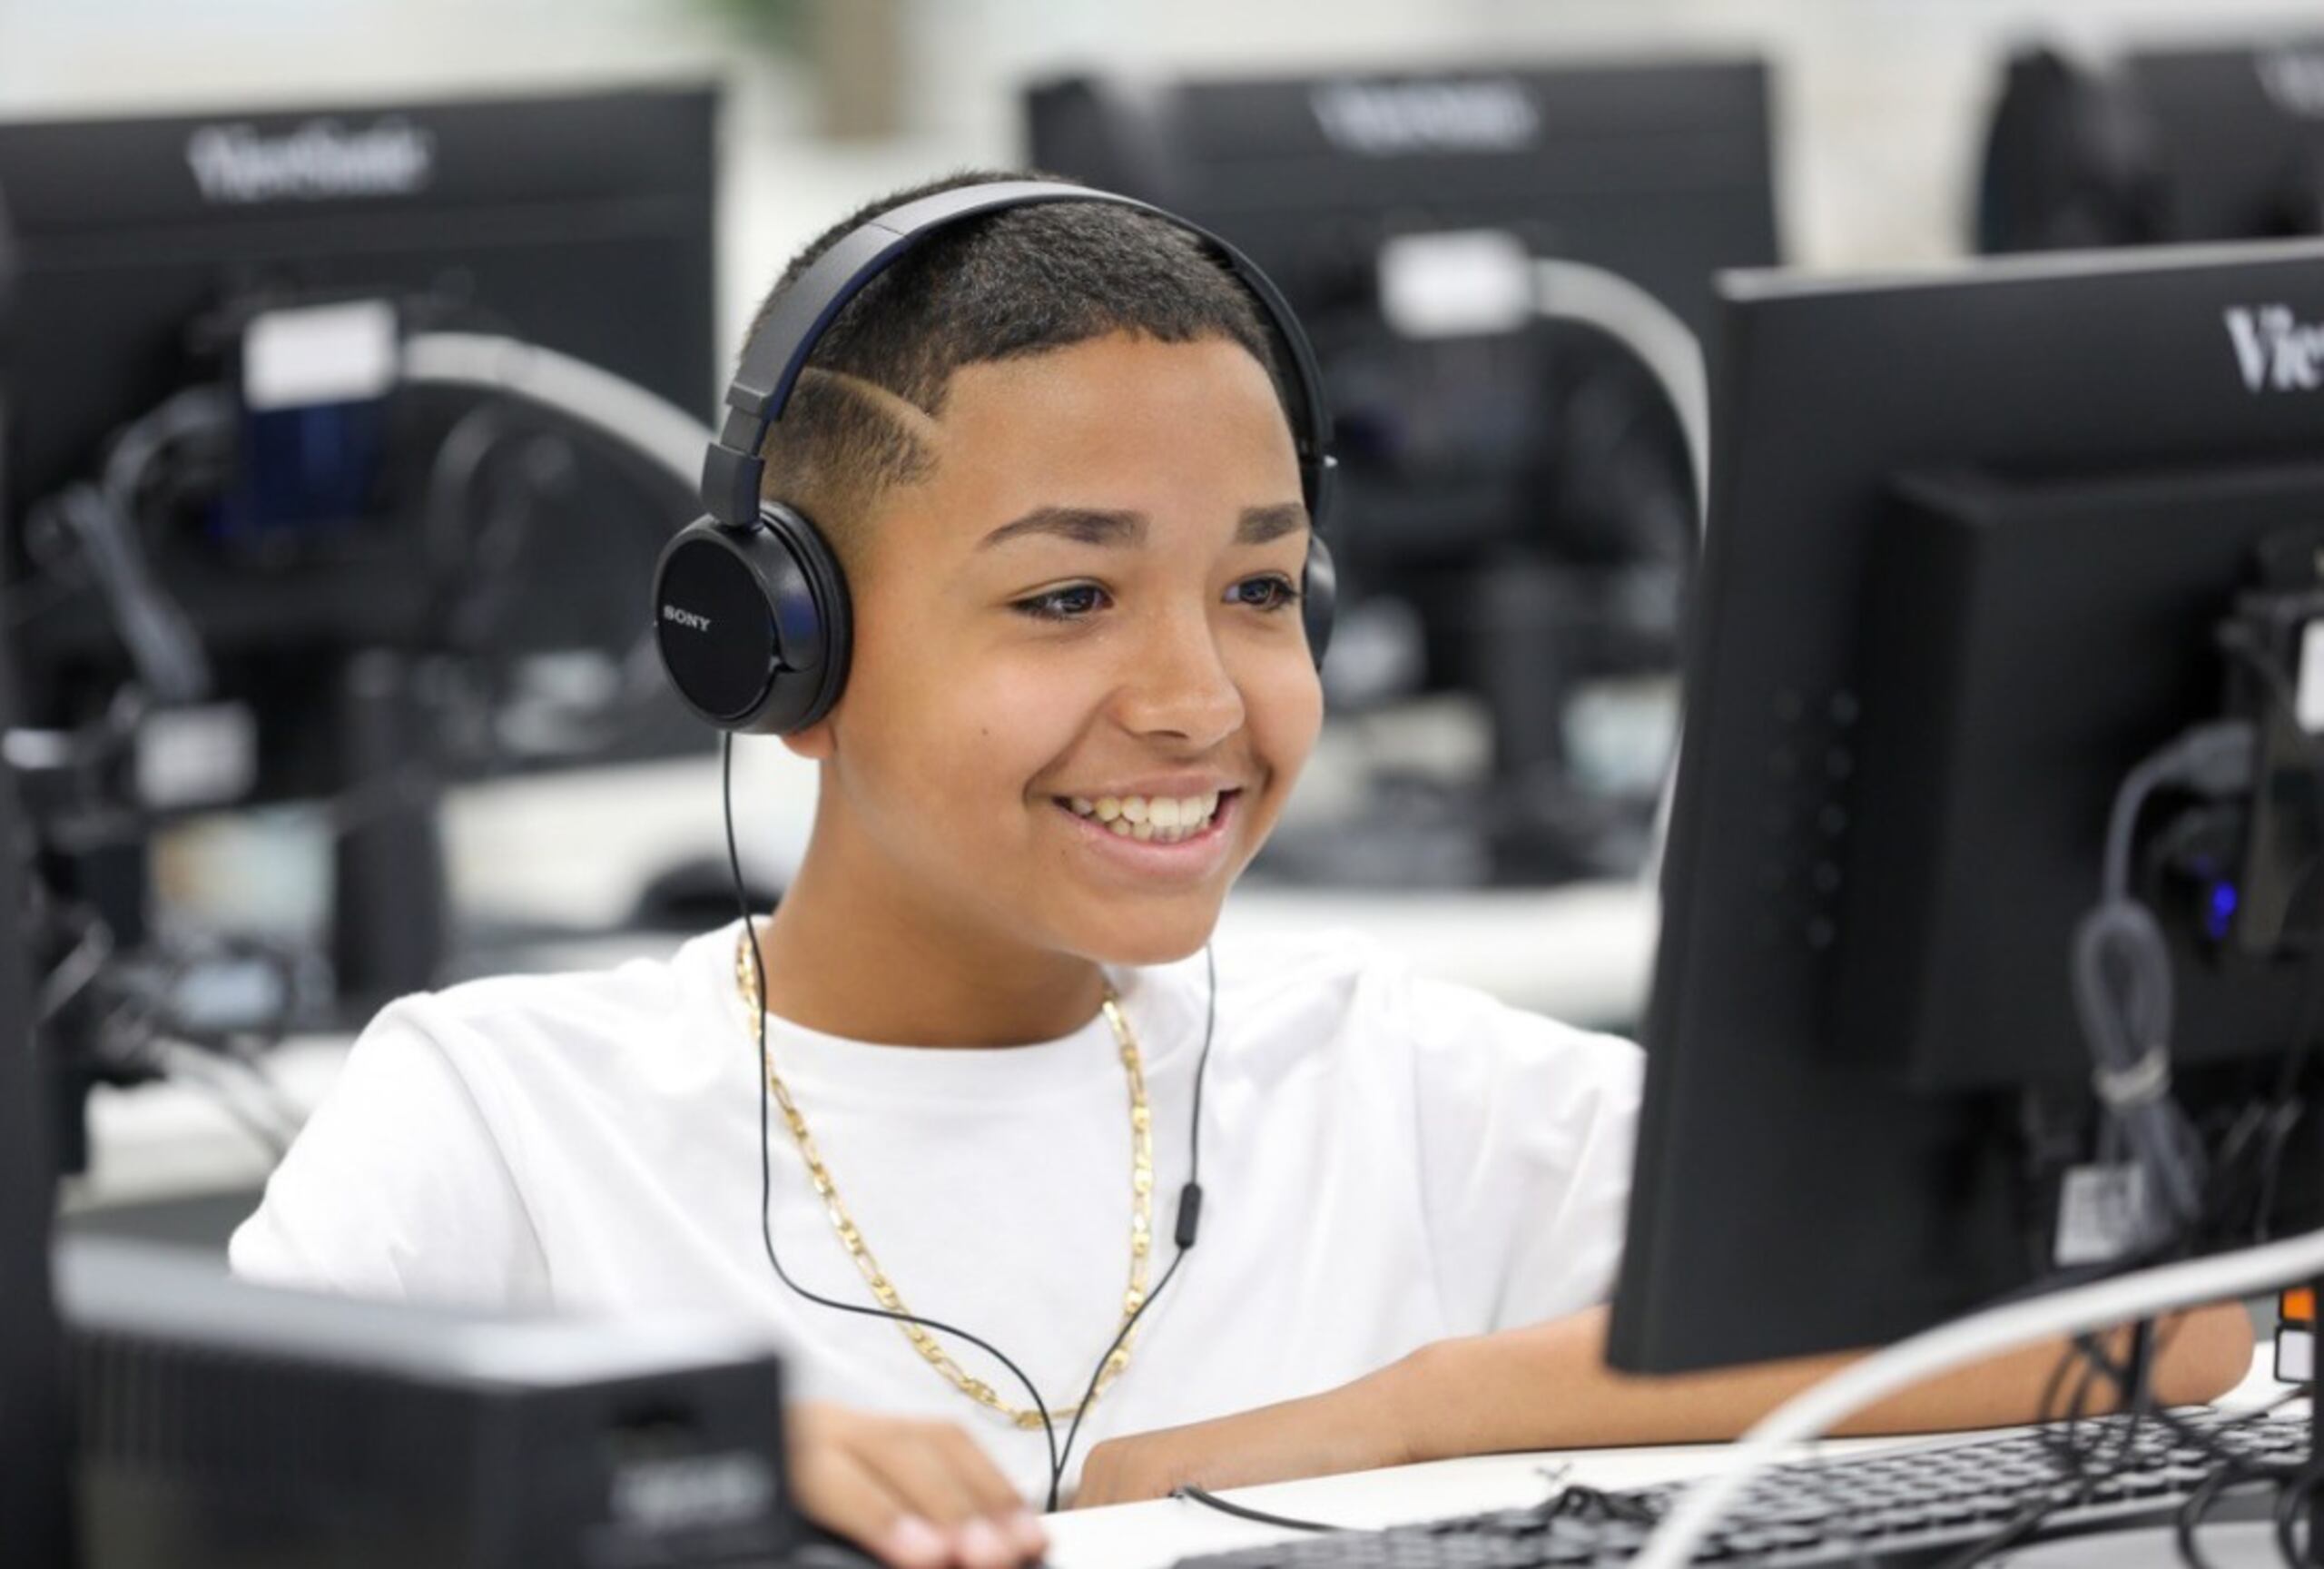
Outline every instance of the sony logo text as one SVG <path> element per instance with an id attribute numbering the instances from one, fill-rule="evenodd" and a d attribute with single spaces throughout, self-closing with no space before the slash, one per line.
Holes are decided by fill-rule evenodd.
<path id="1" fill-rule="evenodd" d="M 664 620 L 694 631 L 706 632 L 710 629 L 712 618 L 708 616 L 684 610 L 672 605 L 665 604 L 661 612 Z"/>

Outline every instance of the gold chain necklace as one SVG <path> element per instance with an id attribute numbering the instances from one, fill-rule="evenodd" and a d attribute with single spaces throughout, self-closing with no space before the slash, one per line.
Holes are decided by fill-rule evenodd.
<path id="1" fill-rule="evenodd" d="M 1101 1011 L 1115 1036 L 1128 1083 L 1132 1138 L 1130 1270 L 1123 1302 L 1122 1329 L 1126 1329 L 1146 1299 L 1150 1251 L 1153 1176 L 1151 1125 L 1139 1047 L 1110 984 L 1101 1000 Z M 845 1209 L 803 1115 L 767 1053 L 763 1063 L 769 1089 L 783 1114 L 828 1219 L 875 1299 L 890 1314 L 910 1313 Z M 900 1317 L 897 1324 L 922 1358 L 969 1397 L 1029 1431 L 1043 1426 L 1040 1413 L 1004 1403 L 989 1383 L 970 1377 L 921 1324 Z M 735 987 L 748 1027 L 758 1010 L 757 949 L 747 923 L 737 939 L 734 965 Z M 1107 1358 L 1087 1400 L 1071 1406 L 1051 1409 L 1051 1420 L 1071 1420 L 1097 1400 L 1129 1362 L 1136 1339 L 1132 1331 Z"/>

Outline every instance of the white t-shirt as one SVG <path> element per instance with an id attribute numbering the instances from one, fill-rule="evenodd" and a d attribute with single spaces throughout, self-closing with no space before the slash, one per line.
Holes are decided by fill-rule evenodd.
<path id="1" fill-rule="evenodd" d="M 1641 1063 L 1635 1047 L 1507 1008 L 1475 991 L 1416 978 L 1369 940 L 1341 933 L 1219 949 L 1216 1037 L 1202 1106 L 1200 1236 L 1177 1276 L 1140 1321 L 1132 1362 L 1085 1422 L 1075 1463 L 1099 1439 L 1225 1415 L 1339 1386 L 1431 1341 L 1558 1317 L 1606 1298 L 1621 1246 Z M 962 1422 L 1036 1504 L 1047 1489 L 1045 1443 L 974 1405 L 922 1360 L 896 1326 L 806 1303 L 774 1278 L 761 1247 L 756 1048 L 733 981 L 736 926 L 688 942 L 670 962 L 635 962 L 600 974 L 493 979 L 399 1002 L 379 1014 L 231 1247 L 233 1268 L 257 1280 L 369 1295 L 588 1313 L 679 1308 L 748 1316 L 789 1352 L 793 1393 Z M 1059 1041 L 1001 1050 L 931 1050 L 855 1043 L 769 1019 L 769 1048 L 863 1238 L 911 1310 L 976 1332 L 1025 1367 L 1052 1406 L 1076 1400 L 1118 1326 L 1129 1261 L 1131 1138 L 1126 1074 L 1102 1017 Z M 1206 997 L 1199 957 L 1112 976 L 1142 1050 L 1154 1125 L 1154 1281 L 1168 1265 Z M 794 1279 L 843 1301 L 870 1302 L 777 1112 L 769 1124 L 774 1245 Z M 947 1343 L 963 1367 L 1018 1406 L 1030 1403 L 997 1362 L 965 1344 Z"/>

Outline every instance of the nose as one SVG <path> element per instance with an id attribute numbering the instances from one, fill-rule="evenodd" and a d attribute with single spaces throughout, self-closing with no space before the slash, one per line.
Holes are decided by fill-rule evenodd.
<path id="1" fill-rule="evenodd" d="M 1117 690 L 1116 712 L 1118 722 L 1132 734 L 1183 743 L 1192 751 L 1205 750 L 1226 739 L 1243 725 L 1246 710 L 1242 692 L 1222 652 L 1216 631 L 1203 614 L 1192 611 L 1152 618 L 1143 636 L 1126 640 L 1125 664 Z"/>

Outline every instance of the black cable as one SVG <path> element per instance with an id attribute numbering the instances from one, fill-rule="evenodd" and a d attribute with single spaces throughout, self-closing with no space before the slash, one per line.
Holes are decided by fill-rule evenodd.
<path id="1" fill-rule="evenodd" d="M 1187 1484 L 1175 1488 L 1169 1496 L 1196 1504 L 1232 1516 L 1257 1523 L 1313 1533 L 1334 1534 L 1351 1530 L 1346 1526 L 1322 1523 L 1256 1510 L 1222 1498 L 1196 1485 Z"/>
<path id="2" fill-rule="evenodd" d="M 1204 1041 L 1196 1067 L 1193 1100 L 1193 1111 L 1189 1128 L 1189 1184 L 1198 1182 L 1202 1107 L 1207 1061 L 1215 1032 L 1217 998 L 1217 983 L 1215 952 L 1207 942 L 1205 948 L 1207 982 L 1207 997 Z"/>
<path id="3" fill-rule="evenodd" d="M 2117 788 L 2106 825 L 2100 901 L 2075 929 L 2070 970 L 2073 1001 L 2093 1061 L 2092 1081 L 2102 1105 L 2101 1163 L 2119 1164 L 2124 1152 L 2146 1180 L 2145 1202 L 2123 1254 L 2098 1271 L 2100 1276 L 2173 1254 L 2220 1230 L 2243 1196 L 2242 1158 L 2250 1138 L 2230 1140 L 2216 1168 L 2208 1160 L 2204 1140 L 2171 1096 L 2170 1048 L 2174 1010 L 2172 962 L 2161 926 L 2131 885 L 2132 850 L 2139 818 L 2152 794 L 2175 786 L 2215 799 L 2250 791 L 2257 766 L 2259 726 L 2242 718 L 2191 725 L 2132 767 Z M 2280 1157 L 2280 1136 L 2259 1147 L 2264 1161 Z M 2273 1183 L 2263 1168 L 2258 1184 L 2264 1193 Z M 2221 644 L 2250 653 L 2223 631 Z"/>
<path id="4" fill-rule="evenodd" d="M 2182 1561 L 2191 1569 L 2212 1569 L 2199 1547 L 2198 1534 L 2211 1510 L 2229 1490 L 2240 1485 L 2259 1483 L 2280 1486 L 2296 1474 L 2288 1468 L 2254 1465 L 2245 1461 L 2222 1465 L 2204 1479 L 2174 1513 L 2172 1526 L 2175 1545 Z"/>
<path id="5" fill-rule="evenodd" d="M 2086 1493 L 2101 1475 L 2094 1466 L 2097 1452 L 2095 1446 L 2085 1447 L 2080 1438 L 2081 1426 L 2086 1416 L 2089 1398 L 2097 1372 L 2087 1347 L 2077 1341 L 2064 1354 L 2066 1368 L 2079 1367 L 2082 1373 L 2067 1395 L 2064 1413 L 2051 1426 L 2045 1406 L 2041 1412 L 2046 1421 L 2042 1430 L 2042 1443 L 2073 1484 L 2077 1495 Z"/>
<path id="6" fill-rule="evenodd" d="M 2055 1492 L 2025 1504 L 1991 1532 L 1971 1543 L 1943 1562 L 1938 1569 L 1965 1569 L 2037 1535 L 2044 1523 L 2059 1511 L 2089 1497 L 2100 1484 L 2137 1465 L 2136 1442 L 2139 1421 L 2152 1420 L 2233 1464 L 2238 1457 L 2219 1447 L 2214 1436 L 2201 1432 L 2152 1404 L 2150 1383 L 2152 1367 L 2184 1324 L 2181 1318 L 2162 1331 L 2159 1345 L 2141 1345 L 2153 1335 L 2149 1320 L 2133 1327 L 2133 1348 L 2125 1364 L 2115 1363 L 2093 1335 L 2075 1336 L 2047 1377 L 2036 1408 L 2038 1440 L 2064 1474 Z M 2086 1447 L 2077 1437 L 2095 1380 L 2102 1377 L 2113 1385 L 2127 1418 L 2111 1455 L 2105 1454 L 2105 1435 Z M 2073 1386 L 2063 1418 L 2053 1419 L 2049 1414 L 2071 1373 L 2079 1366 L 2083 1375 Z"/>
<path id="7" fill-rule="evenodd" d="M 2288 1569 L 2305 1569 L 2308 1561 L 2294 1534 L 2294 1525 L 2319 1484 L 2324 1482 L 2324 1461 L 2313 1456 L 2307 1465 L 2297 1469 L 2280 1488 L 2271 1515 L 2275 1540 Z"/>
<path id="8" fill-rule="evenodd" d="M 1610 1520 L 1650 1526 L 1659 1524 L 1663 1515 L 1656 1504 L 1639 1497 L 1604 1490 L 1580 1483 L 1568 1483 L 1533 1512 L 1541 1518 L 1551 1519 Z"/>
<path id="9" fill-rule="evenodd" d="M 1023 1385 L 1033 1403 L 1047 1436 L 1054 1478 L 1058 1454 L 1055 1426 L 1048 1408 L 1029 1377 L 1003 1353 L 981 1337 L 941 1321 L 840 1300 L 809 1290 L 792 1278 L 780 1262 L 772 1236 L 772 1164 L 769 1148 L 769 1089 L 767 1079 L 765 967 L 754 951 L 752 969 L 757 993 L 757 1064 L 761 1178 L 760 1231 L 765 1255 L 776 1277 L 793 1292 L 810 1301 L 841 1312 L 912 1325 L 950 1335 L 986 1351 Z M 733 735 L 722 735 L 722 792 L 729 865 L 745 941 L 752 939 L 754 929 L 740 865 L 732 784 Z M 1053 1513 L 1059 1505 L 1053 1480 L 1046 1510 Z"/>
<path id="10" fill-rule="evenodd" d="M 2250 1481 L 2285 1487 L 2301 1476 L 2300 1468 L 2257 1463 L 2226 1446 L 2226 1437 L 2236 1430 L 2270 1418 L 2282 1405 L 2306 1393 L 2297 1390 L 2209 1428 L 2187 1423 L 2168 1407 L 2153 1405 L 2149 1375 L 2185 1321 L 2179 1318 L 2167 1327 L 2144 1369 L 2134 1356 L 2130 1366 L 2113 1362 L 2090 1336 L 2079 1337 L 2074 1349 L 2092 1370 L 2112 1382 L 2135 1416 L 2167 1429 L 2177 1442 L 2203 1451 L 2219 1464 L 2174 1514 L 2174 1538 L 2182 1558 L 2194 1569 L 2207 1569 L 2194 1535 L 2224 1491 Z M 2099 1483 L 2138 1465 L 2132 1444 L 2136 1428 L 2127 1427 L 2118 1463 L 2104 1470 L 2076 1469 L 2077 1496 L 2085 1496 Z M 2302 1497 L 2324 1478 L 2323 1475 L 2299 1484 Z M 2280 1543 L 2288 1538 L 2289 1519 L 2278 1527 Z M 2044 1515 L 2073 1500 L 2060 1497 Z M 2296 1563 L 2291 1569 L 2308 1569 Z"/>
<path id="11" fill-rule="evenodd" d="M 2128 1456 L 2139 1421 L 2148 1422 L 2168 1430 L 2173 1438 L 2189 1446 L 2201 1449 L 2222 1465 L 2242 1464 L 2242 1458 L 2221 1442 L 2221 1435 L 2266 1415 L 2273 1408 L 2266 1406 L 2211 1430 L 2187 1422 L 2168 1407 L 2156 1403 L 2152 1386 L 2152 1372 L 2187 1322 L 2184 1317 L 2175 1318 L 2157 1333 L 2149 1320 L 2133 1327 L 2134 1337 L 2132 1354 L 2126 1363 L 2116 1363 L 2104 1351 L 2093 1335 L 2077 1336 L 2072 1355 L 2078 1355 L 2095 1376 L 2104 1377 L 2113 1385 L 2125 1413 L 2132 1416 L 2118 1458 Z M 2151 1349 L 2141 1349 L 2136 1341 L 2142 1335 L 2152 1341 Z"/>
<path id="12" fill-rule="evenodd" d="M 2299 722 L 2297 695 L 2280 665 L 2237 630 L 2221 634 L 2219 642 L 2259 676 L 2282 719 L 2289 723 L 2309 763 L 2310 777 L 2317 790 L 2318 835 L 2324 841 L 2324 750 Z M 2288 1102 L 2319 1029 L 2324 1029 L 2324 942 L 2319 942 L 2318 955 L 2308 964 L 2294 1017 L 2293 1040 L 2279 1074 L 2276 1100 L 2279 1107 Z"/>
<path id="13" fill-rule="evenodd" d="M 2041 1526 L 2062 1505 L 2048 1499 L 2024 1506 L 1992 1533 L 1938 1562 L 1935 1569 L 1971 1569 L 1998 1553 L 2018 1546 L 2039 1533 Z"/>
<path id="14" fill-rule="evenodd" d="M 99 591 L 141 685 L 169 704 L 192 703 L 208 694 L 212 676 L 206 652 L 185 610 L 157 579 L 144 547 L 139 510 L 145 483 L 158 458 L 187 439 L 220 437 L 231 425 L 233 404 L 222 389 L 205 385 L 181 390 L 110 437 L 96 482 L 76 481 L 33 504 L 26 513 L 26 545 L 34 554 L 70 547 Z"/>
<path id="15" fill-rule="evenodd" d="M 1205 950 L 1208 982 L 1205 1033 L 1195 1072 L 1194 1103 L 1189 1130 L 1189 1178 L 1180 1190 L 1179 1211 L 1174 1229 L 1177 1248 L 1169 1266 L 1136 1310 L 1125 1321 L 1101 1357 L 1068 1429 L 1061 1451 L 1055 1459 L 1050 1485 L 1051 1498 L 1058 1496 L 1072 1449 L 1106 1367 L 1128 1338 L 1142 1317 L 1167 1288 L 1193 1246 L 1195 1225 L 1200 1212 L 1199 1150 L 1203 1087 L 1215 1031 L 1217 988 L 1215 952 L 1206 943 Z"/>
<path id="16" fill-rule="evenodd" d="M 112 928 L 80 905 L 52 904 L 54 921 L 77 923 L 80 928 L 73 947 L 61 956 L 40 981 L 35 998 L 34 1027 L 43 1030 L 54 1024 L 64 1010 L 105 977 L 117 957 Z"/>
<path id="17" fill-rule="evenodd" d="M 1196 1067 L 1193 1112 L 1189 1127 L 1189 1180 L 1182 1187 L 1176 1229 L 1177 1251 L 1167 1269 L 1122 1326 L 1101 1357 L 1060 1448 L 1051 1415 L 1029 1376 L 990 1343 L 965 1330 L 937 1320 L 833 1299 L 803 1288 L 783 1268 L 771 1238 L 772 1166 L 769 1150 L 765 975 L 763 962 L 752 966 L 757 994 L 758 1082 L 762 1178 L 760 1214 L 763 1248 L 778 1278 L 798 1295 L 817 1304 L 862 1316 L 884 1318 L 951 1335 L 990 1354 L 1025 1386 L 1040 1418 L 1049 1451 L 1050 1475 L 1046 1510 L 1055 1512 L 1072 1446 L 1107 1364 L 1172 1280 L 1191 1248 L 1200 1210 L 1199 1151 L 1203 1090 L 1215 1032 L 1217 994 L 1215 952 L 1206 946 L 1208 992 L 1204 1039 Z M 753 932 L 753 920 L 741 869 L 732 789 L 733 736 L 722 736 L 722 793 L 729 870 L 746 940 Z"/>

